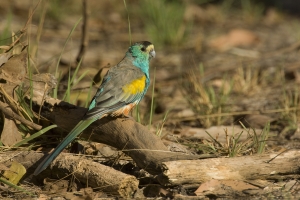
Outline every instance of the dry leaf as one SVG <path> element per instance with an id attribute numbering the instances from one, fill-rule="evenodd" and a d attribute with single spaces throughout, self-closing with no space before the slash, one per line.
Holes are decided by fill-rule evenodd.
<path id="1" fill-rule="evenodd" d="M 31 94 L 28 92 L 27 94 L 28 98 L 29 98 L 38 103 L 41 104 L 41 103 L 44 99 L 43 98 L 48 96 L 49 92 L 51 92 L 53 88 L 55 88 L 57 81 L 55 77 L 51 74 L 47 73 L 42 73 L 44 74 L 37 74 L 33 75 L 31 80 L 26 79 L 24 82 L 23 89 L 23 91 L 28 91 L 31 86 L 32 84 L 33 89 L 33 93 L 31 97 Z"/>
<path id="2" fill-rule="evenodd" d="M 67 180 L 59 180 L 55 179 L 45 178 L 43 182 L 44 182 L 44 188 L 43 190 L 45 191 L 49 191 L 51 193 L 63 193 L 67 192 L 68 187 L 69 183 L 69 181 Z"/>
<path id="3" fill-rule="evenodd" d="M 94 77 L 93 80 L 93 85 L 96 85 L 97 87 L 100 86 L 100 85 L 102 82 L 104 76 L 105 76 L 107 72 L 111 67 L 111 66 L 108 62 L 107 66 L 102 67 L 97 73 Z"/>
<path id="4" fill-rule="evenodd" d="M 10 169 L 6 166 L 0 163 L 0 170 L 2 171 L 6 171 Z"/>
<path id="5" fill-rule="evenodd" d="M 210 41 L 208 45 L 218 51 L 226 51 L 234 47 L 246 47 L 254 45 L 259 41 L 259 39 L 257 35 L 250 31 L 242 29 L 232 29 L 228 34 L 220 36 Z"/>
<path id="6" fill-rule="evenodd" d="M 11 146 L 22 140 L 22 137 L 14 121 L 6 118 L 4 118 L 4 125 L 3 130 L 1 134 L 1 142 L 6 146 Z"/>
<path id="7" fill-rule="evenodd" d="M 243 181 L 237 180 L 211 180 L 201 184 L 197 190 L 196 189 L 195 194 L 198 196 L 203 196 L 212 195 L 217 197 L 232 196 L 232 194 L 236 194 L 243 195 L 244 193 L 247 194 L 247 190 L 259 190 L 259 188 Z"/>
<path id="8" fill-rule="evenodd" d="M 27 52 L 25 51 L 24 50 L 21 54 L 14 56 L 7 61 L 0 69 L 1 69 L 0 74 L 0 79 L 3 79 L 9 82 L 17 84 L 21 83 L 24 79 L 27 73 Z"/>
<path id="9" fill-rule="evenodd" d="M 12 183 L 16 185 L 24 175 L 26 172 L 26 171 L 25 167 L 21 164 L 17 162 L 13 161 L 12 166 L 11 164 L 10 170 L 4 172 L 4 177 L 5 177 Z"/>
<path id="10" fill-rule="evenodd" d="M 46 200 L 50 199 L 50 197 L 44 194 L 40 194 L 38 198 L 38 200 Z"/>
<path id="11" fill-rule="evenodd" d="M 6 53 L 0 54 L 0 66 L 1 66 L 8 61 L 8 59 L 13 55 L 11 54 L 13 53 L 10 52 Z"/>
<path id="12" fill-rule="evenodd" d="M 298 123 L 297 126 L 297 128 L 293 135 L 289 138 L 292 140 L 295 140 L 296 141 L 300 140 L 300 123 Z"/>
<path id="13" fill-rule="evenodd" d="M 143 191 L 144 195 L 147 197 L 156 197 L 160 196 L 165 197 L 169 197 L 169 199 L 172 195 L 172 193 L 164 188 L 163 186 L 156 184 L 150 184 L 148 185 L 147 185 Z"/>
<path id="14" fill-rule="evenodd" d="M 17 85 L 22 84 L 25 79 L 27 72 L 27 52 L 24 50 L 21 54 L 13 56 L 4 64 L 0 67 L 0 80 L 2 80 L 2 83 L 6 83 L 5 84 L 1 84 L 1 86 L 5 91 L 7 94 L 13 97 L 17 98 L 13 91 L 15 90 Z"/>
<path id="15" fill-rule="evenodd" d="M 242 119 L 241 120 L 243 124 L 247 127 L 255 128 L 256 129 L 260 129 L 264 128 L 267 123 L 275 121 L 275 119 L 269 116 L 260 114 L 250 114 L 248 115 L 247 115 Z"/>

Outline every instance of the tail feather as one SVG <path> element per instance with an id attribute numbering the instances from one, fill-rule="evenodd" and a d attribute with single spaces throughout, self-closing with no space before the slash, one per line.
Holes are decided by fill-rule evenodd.
<path id="1" fill-rule="evenodd" d="M 78 123 L 63 140 L 54 150 L 54 151 L 49 154 L 40 164 L 36 169 L 34 173 L 34 175 L 37 175 L 49 166 L 52 161 L 57 157 L 66 146 L 70 143 L 84 130 L 91 124 L 97 119 L 91 118 L 89 119 L 83 120 Z"/>

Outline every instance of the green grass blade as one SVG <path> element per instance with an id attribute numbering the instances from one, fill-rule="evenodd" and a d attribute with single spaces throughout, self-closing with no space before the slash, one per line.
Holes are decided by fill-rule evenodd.
<path id="1" fill-rule="evenodd" d="M 33 121 L 34 115 L 32 111 L 28 105 L 25 101 L 24 99 L 25 95 L 25 94 L 22 89 L 22 86 L 20 86 L 15 90 L 18 100 L 18 102 L 21 108 L 23 108 L 23 110 L 21 110 L 22 114 L 24 114 L 24 116 L 27 120 L 32 121 Z"/>
<path id="2" fill-rule="evenodd" d="M 61 70 L 57 78 L 57 84 L 53 91 L 53 98 L 57 98 L 58 90 L 59 85 L 58 87 L 58 85 L 61 80 L 62 75 L 62 71 Z"/>
<path id="3" fill-rule="evenodd" d="M 139 105 L 135 106 L 136 120 L 138 123 L 141 123 L 141 120 L 139 110 Z"/>
<path id="4" fill-rule="evenodd" d="M 70 68 L 69 71 L 69 75 L 68 80 L 67 89 L 64 95 L 63 100 L 65 100 L 65 98 L 67 102 L 70 103 L 70 99 L 71 91 L 72 87 L 75 85 L 74 81 L 77 75 L 79 69 L 81 65 L 82 59 L 81 59 L 77 65 L 77 66 L 71 78 L 70 75 Z M 86 72 L 85 72 L 80 76 L 76 82 L 76 83 L 80 82 L 80 80 L 84 78 L 88 72 L 87 70 Z"/>
<path id="5" fill-rule="evenodd" d="M 77 80 L 76 83 L 80 82 L 89 72 L 89 70 L 85 71 Z M 92 83 L 93 83 L 93 82 L 92 81 Z"/>
<path id="6" fill-rule="evenodd" d="M 27 49 L 28 53 L 27 51 L 27 69 L 30 82 L 30 108 L 28 109 L 32 110 L 32 105 L 33 89 L 33 83 L 32 78 L 33 74 L 31 66 L 30 58 L 30 54 L 29 52 L 31 47 L 30 42 Z"/>
<path id="7" fill-rule="evenodd" d="M 130 21 L 129 14 L 126 2 L 126 0 L 124 0 L 124 5 L 127 13 L 128 23 L 128 31 L 129 35 L 130 47 L 132 43 L 131 32 L 131 26 Z"/>
<path id="8" fill-rule="evenodd" d="M 206 134 L 216 143 L 221 147 L 224 146 L 214 138 L 209 132 L 205 131 Z"/>
<path id="9" fill-rule="evenodd" d="M 152 122 L 154 107 L 154 95 L 155 85 L 155 81 L 156 75 L 155 77 L 156 69 L 155 67 L 154 69 L 154 74 L 153 83 L 152 92 L 151 103 L 150 112 L 149 125 L 149 129 L 150 129 Z"/>
<path id="10" fill-rule="evenodd" d="M 33 196 L 36 195 L 26 190 L 21 187 L 14 184 L 10 182 L 9 181 L 2 178 L 0 178 L 0 182 L 1 182 L 9 186 L 25 193 L 29 195 Z"/>
<path id="11" fill-rule="evenodd" d="M 71 79 L 71 85 L 73 83 L 75 79 L 77 74 L 82 62 L 82 58 L 81 58 L 77 65 L 75 70 Z"/>
<path id="12" fill-rule="evenodd" d="M 264 128 L 259 138 L 259 143 L 257 152 L 258 154 L 262 154 L 264 152 L 265 148 L 266 142 L 268 138 L 270 130 L 270 122 L 268 122 Z"/>
<path id="13" fill-rule="evenodd" d="M 26 143 L 31 140 L 37 137 L 38 137 L 48 131 L 52 129 L 57 127 L 57 125 L 52 125 L 50 126 L 49 126 L 35 133 L 29 137 L 24 139 L 24 140 L 21 141 L 14 145 L 14 147 L 18 147 L 25 143 Z"/>
<path id="14" fill-rule="evenodd" d="M 56 66 L 55 72 L 55 76 L 57 79 L 58 75 L 58 69 L 61 58 L 67 43 L 68 43 L 69 40 L 75 29 L 78 25 L 81 20 L 82 20 L 82 16 L 76 23 L 73 27 L 68 36 L 66 41 L 65 42 L 62 50 L 59 56 Z M 56 89 L 54 93 L 54 96 L 52 97 L 57 98 L 57 89 Z M 56 88 L 58 87 L 58 83 L 56 87 Z"/>
<path id="15" fill-rule="evenodd" d="M 93 80 L 90 85 L 90 88 L 88 92 L 88 96 L 86 102 L 85 103 L 85 107 L 88 108 L 89 106 L 89 104 L 91 100 L 91 94 L 93 86 Z"/>
<path id="16" fill-rule="evenodd" d="M 71 77 L 70 79 L 71 72 L 69 67 L 68 79 L 67 86 L 67 88 L 65 94 L 62 100 L 67 102 L 70 103 L 70 94 L 71 90 L 70 92 L 71 88 Z"/>
<path id="17" fill-rule="evenodd" d="M 230 152 L 230 157 L 234 157 L 238 154 L 240 145 L 237 144 L 239 144 L 239 140 L 243 132 L 242 130 L 241 132 L 236 139 L 235 137 L 234 139 L 234 136 L 231 137 L 233 142 L 233 146 L 231 150 L 229 147 L 229 149 L 231 153 Z"/>

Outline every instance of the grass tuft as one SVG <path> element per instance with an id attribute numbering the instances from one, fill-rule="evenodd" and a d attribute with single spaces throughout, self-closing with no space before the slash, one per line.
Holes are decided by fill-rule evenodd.
<path id="1" fill-rule="evenodd" d="M 227 119 L 226 117 L 221 115 L 222 113 L 226 112 L 226 105 L 229 96 L 231 92 L 232 85 L 225 76 L 221 81 L 223 85 L 219 88 L 216 88 L 212 85 L 202 83 L 204 71 L 203 65 L 200 64 L 199 70 L 194 70 L 190 72 L 187 76 L 186 80 L 183 85 L 185 94 L 188 101 L 195 114 L 199 115 L 203 115 L 220 114 L 214 117 L 208 117 L 200 119 L 200 123 L 205 127 L 209 127 L 213 125 L 220 125 L 224 123 Z"/>
<path id="2" fill-rule="evenodd" d="M 147 32 L 150 36 L 152 41 L 155 41 L 156 46 L 163 45 L 169 45 L 178 46 L 182 44 L 188 33 L 189 23 L 184 21 L 184 15 L 186 4 L 182 1 L 177 0 L 173 1 L 163 0 L 156 1 L 148 0 L 144 0 L 141 4 L 145 22 Z"/>
<path id="3" fill-rule="evenodd" d="M 249 0 L 241 0 L 243 1 L 235 0 L 224 0 L 226 1 L 222 1 L 221 8 L 222 6 L 222 10 L 225 14 L 226 15 L 238 14 L 240 18 L 241 18 L 248 23 L 254 23 L 258 22 L 262 19 L 265 9 L 266 9 L 263 3 L 257 1 Z M 240 11 L 237 14 L 236 10 Z"/>
<path id="4" fill-rule="evenodd" d="M 27 190 L 21 187 L 14 184 L 9 181 L 2 178 L 0 178 L 0 182 L 2 182 L 4 184 L 17 190 L 27 194 L 31 196 L 35 196 L 35 194 L 31 192 L 30 192 Z"/>
<path id="5" fill-rule="evenodd" d="M 267 145 L 266 143 L 268 139 L 270 130 L 270 123 L 267 123 L 264 128 L 260 134 L 256 133 L 255 129 L 247 128 L 240 122 L 240 123 L 244 130 L 239 132 L 235 132 L 233 128 L 230 134 L 227 129 L 224 129 L 225 137 L 225 142 L 223 143 L 218 141 L 218 137 L 214 138 L 209 132 L 205 132 L 208 134 L 209 138 L 200 143 L 189 144 L 189 146 L 193 147 L 200 151 L 204 153 L 211 153 L 222 156 L 234 157 L 239 156 L 246 155 L 261 154 L 265 152 Z M 241 136 L 246 134 L 247 135 L 246 139 L 241 140 Z"/>

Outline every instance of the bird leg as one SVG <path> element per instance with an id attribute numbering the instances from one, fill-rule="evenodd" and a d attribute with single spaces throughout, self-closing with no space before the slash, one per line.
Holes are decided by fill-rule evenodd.
<path id="1" fill-rule="evenodd" d="M 135 120 L 131 115 L 122 113 L 121 118 L 134 120 L 135 122 Z"/>

